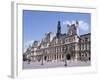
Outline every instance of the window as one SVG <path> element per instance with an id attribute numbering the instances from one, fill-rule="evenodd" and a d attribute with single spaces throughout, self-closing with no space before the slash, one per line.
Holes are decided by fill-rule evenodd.
<path id="1" fill-rule="evenodd" d="M 85 42 L 89 41 L 88 40 L 88 38 L 85 38 Z"/>

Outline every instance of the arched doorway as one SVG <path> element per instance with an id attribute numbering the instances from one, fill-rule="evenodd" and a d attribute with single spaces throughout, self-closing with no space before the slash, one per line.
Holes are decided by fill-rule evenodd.
<path id="1" fill-rule="evenodd" d="M 69 54 L 67 54 L 66 58 L 67 56 L 67 60 L 70 60 L 71 59 L 71 55 Z"/>
<path id="2" fill-rule="evenodd" d="M 36 57 L 38 62 L 42 61 L 41 60 L 41 55 L 37 55 Z"/>
<path id="3" fill-rule="evenodd" d="M 44 56 L 44 60 L 46 61 L 47 60 L 47 56 Z"/>

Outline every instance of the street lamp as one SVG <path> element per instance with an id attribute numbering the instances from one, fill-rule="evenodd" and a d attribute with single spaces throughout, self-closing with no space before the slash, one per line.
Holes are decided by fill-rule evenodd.
<path id="1" fill-rule="evenodd" d="M 45 65 L 43 63 L 43 57 L 44 49 L 41 56 L 42 57 L 42 61 L 41 65 Z"/>
<path id="2" fill-rule="evenodd" d="M 67 51 L 67 46 L 65 46 L 64 49 L 65 61 L 65 65 L 63 66 L 67 66 L 67 59 L 66 55 Z"/>

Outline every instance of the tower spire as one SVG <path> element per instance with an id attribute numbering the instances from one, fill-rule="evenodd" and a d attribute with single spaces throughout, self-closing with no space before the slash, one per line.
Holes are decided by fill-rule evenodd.
<path id="1" fill-rule="evenodd" d="M 59 20 L 58 23 L 57 28 L 57 32 L 56 35 L 58 39 L 61 35 L 61 25 Z"/>

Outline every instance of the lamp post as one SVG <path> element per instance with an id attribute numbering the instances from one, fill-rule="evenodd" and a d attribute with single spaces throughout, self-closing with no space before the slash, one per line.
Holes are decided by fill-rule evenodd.
<path id="1" fill-rule="evenodd" d="M 63 66 L 67 66 L 67 59 L 66 55 L 67 51 L 67 46 L 65 46 L 64 49 L 65 61 L 65 65 Z"/>
<path id="2" fill-rule="evenodd" d="M 44 49 L 41 56 L 42 57 L 42 61 L 41 65 L 45 65 L 43 63 L 43 57 Z"/>

